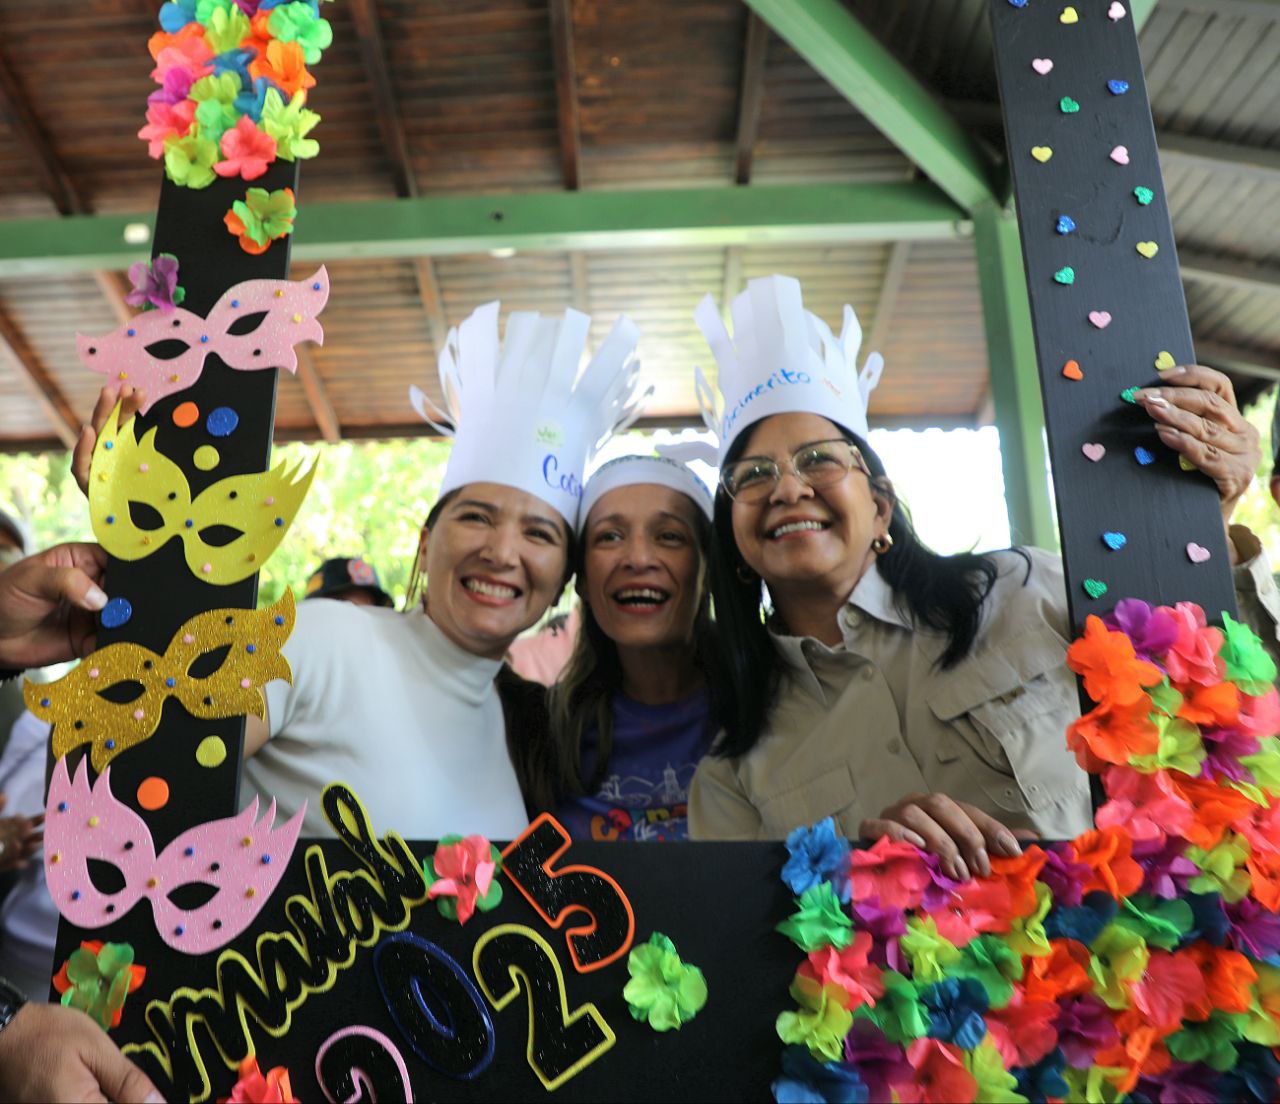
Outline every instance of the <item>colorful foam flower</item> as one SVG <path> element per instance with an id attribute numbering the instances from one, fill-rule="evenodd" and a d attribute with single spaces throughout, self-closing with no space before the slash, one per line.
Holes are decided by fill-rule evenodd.
<path id="1" fill-rule="evenodd" d="M 63 964 L 53 979 L 54 988 L 61 994 L 61 1004 L 84 1012 L 105 1030 L 119 1026 L 126 997 L 141 985 L 145 979 L 146 968 L 134 964 L 134 951 L 129 943 L 104 943 L 100 941 L 84 941 Z"/>
<path id="2" fill-rule="evenodd" d="M 302 102 L 306 101 L 306 92 L 316 86 L 316 80 L 307 69 L 302 47 L 298 42 L 272 40 L 250 66 L 250 72 L 255 77 L 266 77 L 289 97 L 302 95 Z"/>
<path id="3" fill-rule="evenodd" d="M 286 106 L 278 89 L 273 87 L 267 90 L 261 121 L 262 128 L 277 141 L 277 155 L 283 160 L 307 159 L 316 156 L 319 151 L 319 142 L 305 137 L 320 121 L 320 115 L 304 108 L 305 98 L 302 93 L 295 93 Z"/>
<path id="4" fill-rule="evenodd" d="M 912 916 L 907 919 L 906 930 L 899 941 L 900 948 L 911 964 L 912 977 L 919 983 L 938 982 L 957 966 L 963 954 L 952 942 L 940 934 L 936 922 L 932 916 Z"/>
<path id="5" fill-rule="evenodd" d="M 1203 942 L 1213 946 L 1226 946 L 1229 923 L 1221 897 L 1216 894 L 1200 894 L 1188 892 L 1183 898 L 1191 908 L 1193 916 L 1193 926 L 1184 939 L 1184 943 Z"/>
<path id="6" fill-rule="evenodd" d="M 1135 1086 L 1141 1074 L 1158 1075 L 1169 1068 L 1171 1057 L 1160 1028 L 1147 1022 L 1139 1011 L 1131 1009 L 1116 1019 L 1120 1038 L 1116 1045 L 1095 1055 L 1095 1062 L 1102 1066 L 1124 1072 L 1112 1077 L 1113 1082 L 1122 1093 L 1129 1093 Z"/>
<path id="7" fill-rule="evenodd" d="M 631 979 L 624 988 L 623 995 L 633 1018 L 640 1022 L 646 1022 L 659 1033 L 678 1028 L 693 1018 L 705 1005 L 708 993 L 705 977 L 700 969 L 681 960 L 672 941 L 662 933 L 654 932 L 648 943 L 632 948 L 628 956 L 628 969 Z"/>
<path id="8" fill-rule="evenodd" d="M 226 131 L 221 138 L 219 145 L 224 158 L 213 166 L 215 171 L 221 177 L 240 177 L 246 180 L 252 180 L 265 174 L 268 167 L 276 158 L 276 141 L 258 129 L 251 118 L 242 115 L 233 128 Z"/>
<path id="9" fill-rule="evenodd" d="M 901 1044 L 909 1040 L 923 1037 L 929 1031 L 930 1019 L 920 1003 L 918 989 L 912 980 L 897 972 L 890 970 L 881 974 L 884 991 L 873 1007 L 863 1006 L 855 1010 L 855 1016 L 868 1020 L 877 1027 L 890 1042 Z"/>
<path id="10" fill-rule="evenodd" d="M 1194 1001 L 1202 985 L 1200 973 L 1196 963 L 1182 955 L 1160 950 L 1153 950 L 1142 977 L 1136 981 L 1132 990 L 1135 1007 L 1165 1035 L 1176 1030 L 1184 1017 L 1189 1004 Z"/>
<path id="11" fill-rule="evenodd" d="M 1126 927 L 1140 936 L 1150 945 L 1165 950 L 1172 950 L 1180 944 L 1193 925 L 1194 919 L 1190 905 L 1184 900 L 1165 900 L 1143 895 L 1136 895 L 1121 902 L 1115 921 L 1119 925 Z"/>
<path id="12" fill-rule="evenodd" d="M 318 16 L 308 4 L 296 3 L 283 3 L 271 10 L 267 26 L 272 36 L 284 42 L 296 42 L 302 49 L 307 64 L 316 64 L 320 59 L 323 51 L 332 44 L 332 30 L 328 21 Z"/>
<path id="13" fill-rule="evenodd" d="M 190 71 L 184 68 L 177 67 L 166 70 L 160 82 L 161 87 L 148 95 L 148 105 L 162 103 L 172 105 L 177 105 L 188 99 L 194 80 Z"/>
<path id="14" fill-rule="evenodd" d="M 236 47 L 215 56 L 212 62 L 214 73 L 219 74 L 227 73 L 234 74 L 239 80 L 242 89 L 250 86 L 253 79 L 249 68 L 257 53 L 256 49 Z"/>
<path id="15" fill-rule="evenodd" d="M 1080 887 L 1089 876 L 1089 868 L 1075 859 L 1073 850 L 1068 842 L 1051 845 L 1046 851 L 1046 860 L 1039 876 L 1040 880 L 1051 889 L 1056 906 L 1074 907 L 1080 905 L 1083 895 Z"/>
<path id="16" fill-rule="evenodd" d="M 1252 879 L 1246 864 L 1250 847 L 1238 836 L 1231 834 L 1222 839 L 1215 847 L 1207 850 L 1192 845 L 1187 848 L 1186 855 L 1198 868 L 1201 873 L 1189 879 L 1188 888 L 1195 892 L 1220 894 L 1225 902 L 1230 903 L 1240 900 L 1249 891 Z"/>
<path id="17" fill-rule="evenodd" d="M 186 25 L 175 33 L 169 34 L 162 31 L 152 35 L 148 42 L 148 49 L 156 64 L 150 75 L 152 80 L 163 84 L 167 72 L 175 68 L 185 70 L 193 80 L 201 78 L 210 71 L 214 52 L 205 39 L 203 27 L 194 22 Z"/>
<path id="18" fill-rule="evenodd" d="M 1127 1099 L 1136 1103 L 1139 1099 L 1159 1104 L 1218 1104 L 1220 1099 L 1213 1085 L 1217 1075 L 1205 1066 L 1173 1062 L 1165 1072 L 1155 1077 L 1146 1075 L 1140 1076 L 1137 1086 Z"/>
<path id="19" fill-rule="evenodd" d="M 850 848 L 849 841 L 836 832 L 833 819 L 828 817 L 814 825 L 798 827 L 788 834 L 786 842 L 789 857 L 782 870 L 782 879 L 797 897 L 822 882 L 829 881 L 839 900 L 846 903 L 850 900 L 849 860 Z"/>
<path id="20" fill-rule="evenodd" d="M 1218 1071 L 1225 1071 L 1236 1065 L 1238 1058 L 1236 1046 L 1243 1041 L 1241 1030 L 1242 1025 L 1237 1017 L 1225 1014 L 1220 1010 L 1215 1010 L 1205 1019 L 1198 1022 L 1189 1022 L 1168 1038 L 1168 1049 L 1171 1055 L 1181 1061 L 1195 1063 L 1203 1063 Z"/>
<path id="21" fill-rule="evenodd" d="M 884 991 L 880 969 L 869 961 L 873 938 L 865 931 L 856 931 L 851 943 L 842 950 L 829 946 L 812 951 L 799 969 L 799 974 L 813 979 L 823 985 L 837 985 L 850 996 L 847 1005 L 851 1010 L 865 1004 L 873 1004 Z"/>
<path id="22" fill-rule="evenodd" d="M 899 944 L 899 938 L 906 931 L 904 910 L 882 908 L 874 901 L 851 902 L 850 910 L 857 928 L 871 934 L 873 945 L 870 960 L 880 966 L 896 970 L 904 968 L 904 961 Z"/>
<path id="23" fill-rule="evenodd" d="M 1208 685 L 1221 681 L 1224 675 L 1224 664 L 1218 653 L 1223 643 L 1223 632 L 1208 625 L 1203 611 L 1195 603 L 1179 602 L 1172 612 L 1178 626 L 1178 637 L 1164 657 L 1164 665 L 1171 679 L 1179 685 L 1199 684 Z"/>
<path id="24" fill-rule="evenodd" d="M 1025 1099 L 1017 1091 L 1017 1080 L 1012 1073 L 1005 1069 L 1002 1059 L 992 1042 L 988 1039 L 965 1055 L 965 1067 L 973 1077 L 976 1085 L 974 1099 L 984 1101 L 1021 1102 L 1025 1104 Z"/>
<path id="25" fill-rule="evenodd" d="M 211 13 L 209 20 L 205 25 L 205 35 L 207 43 L 215 55 L 235 49 L 250 32 L 250 21 L 239 8 L 232 3 L 229 7 L 219 8 Z"/>
<path id="26" fill-rule="evenodd" d="M 1260 639 L 1249 626 L 1236 622 L 1229 614 L 1223 613 L 1223 633 L 1224 639 L 1220 654 L 1226 668 L 1226 677 L 1248 695 L 1262 695 L 1272 690 L 1277 674 L 1276 666 Z"/>
<path id="27" fill-rule="evenodd" d="M 216 178 L 213 166 L 217 156 L 217 149 L 212 141 L 196 135 L 189 135 L 184 137 L 170 137 L 165 141 L 164 150 L 165 171 L 169 179 L 177 185 L 199 189 L 209 186 Z"/>
<path id="28" fill-rule="evenodd" d="M 267 77 L 258 77 L 249 83 L 236 99 L 235 104 L 236 110 L 256 123 L 260 123 L 265 107 L 267 97 L 270 92 L 277 90 L 275 85 Z"/>
<path id="29" fill-rule="evenodd" d="M 1246 1043 L 1237 1048 L 1238 1059 L 1234 1068 L 1222 1074 L 1215 1085 L 1219 1100 L 1244 1102 L 1249 1101 L 1265 1102 L 1274 1100 L 1277 1082 L 1280 1078 L 1280 1062 L 1268 1048 Z"/>
<path id="30" fill-rule="evenodd" d="M 1059 1043 L 1070 1067 L 1087 1067 L 1092 1065 L 1094 1053 L 1111 1047 L 1120 1037 L 1113 1016 L 1109 1010 L 1096 996 L 1089 994 L 1061 1003 L 1056 1023 L 1059 1036 Z"/>
<path id="31" fill-rule="evenodd" d="M 265 1075 L 260 1071 L 256 1056 L 251 1054 L 240 1063 L 238 1070 L 238 1080 L 222 1104 L 300 1104 L 292 1092 L 289 1075 L 285 1067 L 273 1067 Z"/>
<path id="32" fill-rule="evenodd" d="M 1227 937 L 1230 945 L 1255 960 L 1268 959 L 1280 955 L 1280 915 L 1250 898 L 1245 898 L 1229 906 L 1226 910 L 1229 925 Z"/>
<path id="33" fill-rule="evenodd" d="M 1241 699 L 1239 716 L 1236 723 L 1239 728 L 1256 736 L 1262 737 L 1280 734 L 1280 692 L 1274 685 L 1259 694 L 1246 695 Z"/>
<path id="34" fill-rule="evenodd" d="M 1055 939 L 1050 942 L 1049 955 L 1030 959 L 1026 965 L 1024 988 L 1026 999 L 1033 1002 L 1038 1001 L 1056 1002 L 1066 996 L 1088 993 L 1092 985 L 1088 973 L 1090 958 L 1087 946 L 1073 939 Z"/>
<path id="35" fill-rule="evenodd" d="M 1117 629 L 1129 638 L 1137 655 L 1146 660 L 1157 660 L 1171 647 L 1178 637 L 1178 626 L 1171 610 L 1163 607 L 1154 607 L 1139 599 L 1127 598 L 1119 601 L 1112 611 L 1103 617 L 1103 621 L 1109 629 Z"/>
<path id="36" fill-rule="evenodd" d="M 971 941 L 961 952 L 962 957 L 953 970 L 955 976 L 974 979 L 985 989 L 991 1007 L 1003 1007 L 1011 998 L 1014 982 L 1022 979 L 1024 972 L 1022 957 L 998 936 L 984 934 Z"/>
<path id="37" fill-rule="evenodd" d="M 919 1001 L 929 1021 L 929 1036 L 968 1050 L 979 1045 L 987 1034 L 987 1025 L 984 1017 L 989 1005 L 986 992 L 978 982 L 970 978 L 956 978 L 952 977 L 919 988 Z"/>
<path id="38" fill-rule="evenodd" d="M 1143 892 L 1166 900 L 1178 897 L 1184 892 L 1188 878 L 1197 874 L 1197 869 L 1185 855 L 1187 844 L 1180 836 L 1172 835 L 1146 839 L 1135 839 L 1133 850 L 1134 858 L 1144 870 Z"/>
<path id="39" fill-rule="evenodd" d="M 1088 894 L 1077 907 L 1053 907 L 1045 921 L 1046 933 L 1054 940 L 1061 939 L 1074 940 L 1087 945 L 1091 944 L 1116 914 L 1117 906 L 1115 899 L 1105 892 L 1093 891 Z"/>
<path id="40" fill-rule="evenodd" d="M 1219 682 L 1208 685 L 1193 684 L 1189 686 L 1176 713 L 1184 721 L 1202 728 L 1229 728 L 1235 726 L 1239 718 L 1242 695 L 1238 687 L 1232 682 Z"/>
<path id="41" fill-rule="evenodd" d="M 852 1024 L 852 1013 L 843 1005 L 847 995 L 838 986 L 821 986 L 809 978 L 795 977 L 789 991 L 800 1006 L 800 1010 L 780 1013 L 776 1025 L 777 1033 L 784 1043 L 806 1046 L 811 1054 L 818 1059 L 833 1062 L 839 1061 L 843 1054 L 843 1041 Z"/>
<path id="42" fill-rule="evenodd" d="M 196 0 L 171 0 L 162 5 L 158 16 L 161 27 L 166 32 L 172 34 L 177 32 L 189 23 L 195 20 Z"/>
<path id="43" fill-rule="evenodd" d="M 1152 754 L 1131 756 L 1130 763 L 1136 769 L 1145 773 L 1165 769 L 1189 775 L 1198 775 L 1206 754 L 1198 727 L 1179 717 L 1170 717 L 1159 714 L 1152 714 L 1152 722 L 1158 734 L 1157 750 Z"/>
<path id="44" fill-rule="evenodd" d="M 1228 787 L 1223 787 L 1211 781 L 1178 774 L 1169 776 L 1168 782 L 1195 813 L 1183 833 L 1189 842 L 1206 849 L 1216 846 L 1232 823 L 1250 814 L 1255 806 L 1250 797 Z"/>
<path id="45" fill-rule="evenodd" d="M 1100 618 L 1091 615 L 1087 618 L 1084 636 L 1069 645 L 1067 659 L 1069 669 L 1082 676 L 1086 692 L 1094 702 L 1107 702 L 1120 707 L 1147 699 L 1145 688 L 1159 684 L 1164 674 L 1153 664 L 1136 656 L 1133 644 L 1123 632 L 1109 629 Z"/>
<path id="46" fill-rule="evenodd" d="M 957 1048 L 934 1039 L 918 1039 L 907 1048 L 907 1055 L 914 1071 L 912 1079 L 898 1086 L 897 1097 L 903 1104 L 966 1104 L 976 1099 L 977 1081 L 965 1065 L 964 1058 Z"/>
<path id="47" fill-rule="evenodd" d="M 1015 988 L 1010 1001 L 1004 1008 L 988 1010 L 986 1020 L 991 1041 L 1009 1067 L 1034 1065 L 1055 1050 L 1058 1040 L 1056 1021 L 1059 1010 L 1057 1004 L 1047 1001 L 1028 1000 L 1023 990 Z"/>
<path id="48" fill-rule="evenodd" d="M 244 201 L 235 200 L 231 210 L 224 215 L 224 223 L 229 232 L 239 237 L 241 248 L 251 254 L 260 254 L 266 251 L 272 241 L 292 233 L 296 209 L 293 190 L 288 188 L 269 192 L 260 188 L 249 188 Z"/>
<path id="49" fill-rule="evenodd" d="M 858 901 L 876 897 L 882 906 L 900 908 L 914 907 L 920 903 L 924 891 L 931 881 L 922 853 L 911 844 L 892 840 L 889 836 L 881 836 L 871 847 L 853 850 L 850 857 L 850 874 L 852 899 Z"/>
<path id="50" fill-rule="evenodd" d="M 1075 860 L 1092 868 L 1092 876 L 1081 889 L 1086 895 L 1094 889 L 1103 890 L 1117 899 L 1136 892 L 1143 880 L 1143 869 L 1132 859 L 1132 842 L 1128 835 L 1116 827 L 1083 832 L 1072 843 Z"/>
<path id="51" fill-rule="evenodd" d="M 956 888 L 948 907 L 932 912 L 937 923 L 939 932 L 958 946 L 966 945 L 979 932 L 1008 932 L 1012 918 L 1010 886 L 1002 879 L 972 879 Z"/>
<path id="52" fill-rule="evenodd" d="M 1185 948 L 1183 954 L 1196 963 L 1201 973 L 1203 987 L 1189 1013 L 1192 1018 L 1205 1019 L 1215 1009 L 1228 1013 L 1242 1013 L 1248 1010 L 1252 1001 L 1250 989 L 1257 981 L 1257 972 L 1253 964 L 1238 951 L 1197 942 Z"/>
<path id="53" fill-rule="evenodd" d="M 1123 1009 L 1131 1003 L 1131 987 L 1142 976 L 1151 953 L 1141 936 L 1115 922 L 1103 930 L 1090 947 L 1091 960 L 1088 972 L 1094 984 L 1094 992 L 1112 1009 Z"/>
<path id="54" fill-rule="evenodd" d="M 146 125 L 138 131 L 138 137 L 148 142 L 148 155 L 158 160 L 164 156 L 165 144 L 168 139 L 184 137 L 190 133 L 194 120 L 196 105 L 191 101 L 184 99 L 181 103 L 173 104 L 160 102 L 148 104 Z"/>
<path id="55" fill-rule="evenodd" d="M 901 1046 L 888 1041 L 880 1030 L 867 1019 L 856 1018 L 852 1028 L 845 1039 L 845 1060 L 858 1072 L 867 1087 L 870 1101 L 891 1100 L 893 1087 L 912 1077 L 912 1069 Z"/>
<path id="56" fill-rule="evenodd" d="M 1061 1099 L 1069 1093 L 1070 1088 L 1063 1075 L 1066 1067 L 1066 1059 L 1061 1049 L 1054 1049 L 1037 1063 L 1011 1070 L 1015 1077 L 1017 1094 L 1029 1100 Z"/>
<path id="57" fill-rule="evenodd" d="M 132 288 L 125 296 L 126 303 L 143 310 L 157 309 L 163 314 L 170 314 L 185 299 L 185 290 L 177 284 L 179 263 L 174 254 L 160 253 L 150 264 L 138 261 L 129 267 L 128 275 Z"/>
<path id="58" fill-rule="evenodd" d="M 478 909 L 484 913 L 498 906 L 502 899 L 502 887 L 496 876 L 501 868 L 501 858 L 497 848 L 482 836 L 473 834 L 465 837 L 447 836 L 441 839 L 434 854 L 423 863 L 423 871 L 428 887 L 428 898 L 436 901 L 440 915 L 464 925 Z"/>
<path id="59" fill-rule="evenodd" d="M 1042 882 L 1036 882 L 1034 886 L 1036 905 L 1028 914 L 1016 917 L 1012 922 L 1008 936 L 1009 946 L 1018 954 L 1031 957 L 1046 956 L 1050 954 L 1049 938 L 1044 926 L 1044 921 L 1053 906 L 1053 896 L 1049 887 Z"/>
<path id="60" fill-rule="evenodd" d="M 784 1049 L 782 1057 L 782 1075 L 771 1086 L 776 1104 L 865 1104 L 869 1097 L 867 1088 L 855 1067 L 843 1062 L 818 1062 L 804 1046 L 789 1046 Z"/>
<path id="61" fill-rule="evenodd" d="M 1020 855 L 1012 857 L 994 856 L 989 859 L 992 872 L 990 878 L 983 880 L 1003 882 L 1009 889 L 1010 911 L 1016 916 L 1024 916 L 1037 907 L 1038 899 L 1036 883 L 1047 859 L 1045 851 L 1037 845 L 1027 847 Z"/>
<path id="62" fill-rule="evenodd" d="M 1108 763 L 1127 764 L 1135 757 L 1154 753 L 1159 748 L 1159 733 L 1151 718 L 1151 702 L 1146 697 L 1127 703 L 1104 702 L 1068 725 L 1067 743 L 1083 770 L 1098 774 Z"/>

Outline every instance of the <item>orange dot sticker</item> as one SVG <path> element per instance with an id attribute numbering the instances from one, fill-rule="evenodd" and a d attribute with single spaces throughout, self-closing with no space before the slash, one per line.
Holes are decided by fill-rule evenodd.
<path id="1" fill-rule="evenodd" d="M 142 808 L 151 811 L 158 810 L 166 805 L 170 796 L 169 784 L 163 779 L 152 775 L 141 782 L 137 791 L 137 801 Z"/>
<path id="2" fill-rule="evenodd" d="M 193 402 L 188 401 L 182 403 L 173 411 L 172 418 L 175 425 L 181 428 L 188 428 L 198 421 L 200 416 L 198 406 Z"/>

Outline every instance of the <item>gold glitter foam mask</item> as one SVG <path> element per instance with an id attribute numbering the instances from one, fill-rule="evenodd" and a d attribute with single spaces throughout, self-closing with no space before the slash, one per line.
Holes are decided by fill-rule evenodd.
<path id="1" fill-rule="evenodd" d="M 92 460 L 89 493 L 92 530 L 104 548 L 119 560 L 133 561 L 147 557 L 175 536 L 183 540 L 187 565 L 196 577 L 216 585 L 229 585 L 251 576 L 276 549 L 297 512 L 314 476 L 315 466 L 280 464 L 268 472 L 231 476 L 213 484 L 194 498 L 181 468 L 156 448 L 154 427 L 138 441 L 129 421 L 119 426 L 119 403 L 101 432 Z"/>
<path id="2" fill-rule="evenodd" d="M 280 651 L 293 629 L 296 611 L 291 591 L 287 590 L 278 602 L 263 610 L 219 609 L 196 615 L 178 629 L 163 656 L 135 643 L 114 643 L 91 654 L 64 678 L 48 684 L 25 683 L 23 699 L 33 714 L 53 725 L 52 748 L 57 759 L 81 744 L 90 744 L 94 771 L 101 771 L 120 753 L 144 741 L 157 730 L 165 700 L 174 696 L 193 717 L 218 719 L 250 714 L 265 717 L 264 684 L 277 678 L 292 682 L 290 666 Z"/>

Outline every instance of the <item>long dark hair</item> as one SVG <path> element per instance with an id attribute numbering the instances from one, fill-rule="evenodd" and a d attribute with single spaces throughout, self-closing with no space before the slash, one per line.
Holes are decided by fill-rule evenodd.
<path id="1" fill-rule="evenodd" d="M 751 751 L 765 731 L 767 717 L 776 699 L 783 669 L 781 657 L 769 633 L 761 579 L 747 567 L 735 543 L 732 520 L 732 501 L 721 486 L 716 494 L 711 555 L 711 585 L 720 637 L 729 644 L 721 658 L 722 687 L 720 720 L 726 734 L 713 750 L 713 754 L 734 759 Z M 945 633 L 948 645 L 937 662 L 938 669 L 952 668 L 970 652 L 980 627 L 982 607 L 997 577 L 999 567 L 990 555 L 965 553 L 945 557 L 929 549 L 916 534 L 907 511 L 892 493 L 882 461 L 863 439 L 839 426 L 843 435 L 860 449 L 871 472 L 872 491 L 894 501 L 889 530 L 893 548 L 876 557 L 876 567 L 892 589 L 902 613 L 914 623 Z M 740 458 L 751 434 L 745 431 L 739 435 L 725 458 L 726 464 Z"/>

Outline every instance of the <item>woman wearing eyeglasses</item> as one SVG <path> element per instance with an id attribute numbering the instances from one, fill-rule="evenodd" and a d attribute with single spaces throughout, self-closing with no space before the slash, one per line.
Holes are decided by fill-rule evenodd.
<path id="1" fill-rule="evenodd" d="M 694 838 L 779 838 L 794 828 L 832 815 L 845 835 L 904 839 L 940 854 L 956 877 L 989 872 L 989 856 L 1018 854 L 1017 829 L 1048 838 L 1072 837 L 1092 824 L 1087 778 L 1065 746 L 1066 726 L 1079 716 L 1075 679 L 1064 663 L 1070 630 L 1058 557 L 1033 549 L 940 557 L 921 543 L 867 439 L 866 402 L 881 365 L 874 353 L 859 379 L 853 369 L 861 336 L 850 308 L 840 338 L 804 309 L 794 279 L 754 279 L 733 306 L 734 342 L 708 299 L 696 315 L 716 356 L 725 403 L 721 424 L 721 484 L 715 507 L 710 577 L 720 637 L 735 644 L 724 655 L 729 684 L 723 695 L 724 734 L 697 772 L 690 797 L 690 830 Z M 1227 513 L 1248 483 L 1257 454 L 1256 433 L 1223 401 L 1215 467 L 1185 438 L 1164 437 L 1218 480 Z M 1205 368 L 1182 373 L 1188 406 L 1228 383 Z M 1183 405 L 1151 393 L 1143 405 L 1161 425 L 1175 425 Z"/>

